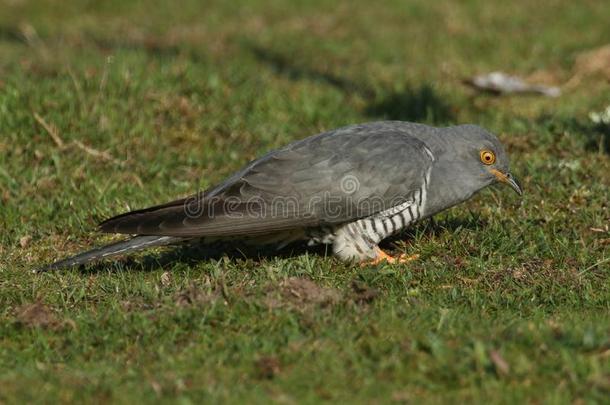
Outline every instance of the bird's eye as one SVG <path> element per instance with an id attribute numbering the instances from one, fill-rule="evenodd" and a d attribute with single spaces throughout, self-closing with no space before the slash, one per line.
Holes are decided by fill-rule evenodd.
<path id="1" fill-rule="evenodd" d="M 486 165 L 490 165 L 496 162 L 496 158 L 495 154 L 491 151 L 486 149 L 480 151 L 480 161 Z"/>

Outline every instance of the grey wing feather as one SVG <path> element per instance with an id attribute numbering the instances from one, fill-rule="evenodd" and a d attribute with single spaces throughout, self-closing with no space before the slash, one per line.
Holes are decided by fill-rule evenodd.
<path id="1" fill-rule="evenodd" d="M 87 251 L 51 264 L 42 268 L 37 269 L 32 272 L 39 273 L 64 268 L 82 265 L 98 260 L 126 253 L 133 252 L 147 248 L 158 246 L 163 246 L 180 242 L 182 239 L 173 237 L 163 236 L 137 236 L 130 239 L 120 241 L 98 248 Z"/>
<path id="2" fill-rule="evenodd" d="M 425 174 L 432 162 L 423 142 L 410 134 L 414 129 L 421 130 L 420 126 L 398 122 L 382 122 L 347 127 L 310 137 L 268 154 L 250 164 L 223 183 L 199 196 L 121 215 L 100 224 L 101 230 L 108 232 L 150 235 L 163 235 L 184 237 L 205 236 L 251 235 L 344 222 L 371 215 L 402 203 L 409 194 L 422 186 Z"/>

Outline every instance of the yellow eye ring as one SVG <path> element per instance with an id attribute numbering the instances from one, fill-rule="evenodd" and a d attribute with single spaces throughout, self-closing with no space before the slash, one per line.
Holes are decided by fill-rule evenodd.
<path id="1" fill-rule="evenodd" d="M 494 164 L 496 160 L 496 156 L 495 155 L 492 151 L 485 149 L 480 151 L 480 159 L 482 163 L 486 165 L 490 165 Z"/>

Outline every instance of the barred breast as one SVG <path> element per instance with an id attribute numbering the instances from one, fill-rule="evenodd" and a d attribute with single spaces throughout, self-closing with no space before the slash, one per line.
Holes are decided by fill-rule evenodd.
<path id="1" fill-rule="evenodd" d="M 425 216 L 426 198 L 430 174 L 429 170 L 422 182 L 422 186 L 410 194 L 403 203 L 368 217 L 352 222 L 330 227 L 325 227 L 311 231 L 307 235 L 309 239 L 309 244 L 315 244 L 320 243 L 333 244 L 333 252 L 340 258 L 344 260 L 354 259 L 359 260 L 375 257 L 375 248 L 380 241 L 405 229 Z"/>

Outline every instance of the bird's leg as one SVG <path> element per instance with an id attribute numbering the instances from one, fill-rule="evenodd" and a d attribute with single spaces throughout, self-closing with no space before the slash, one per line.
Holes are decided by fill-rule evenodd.
<path id="1" fill-rule="evenodd" d="M 374 259 L 362 262 L 361 265 L 364 266 L 372 264 L 373 265 L 378 264 L 384 261 L 392 264 L 397 263 L 406 263 L 410 262 L 419 258 L 419 254 L 411 255 L 401 254 L 396 257 L 391 256 L 376 246 L 375 251 L 376 256 Z"/>

